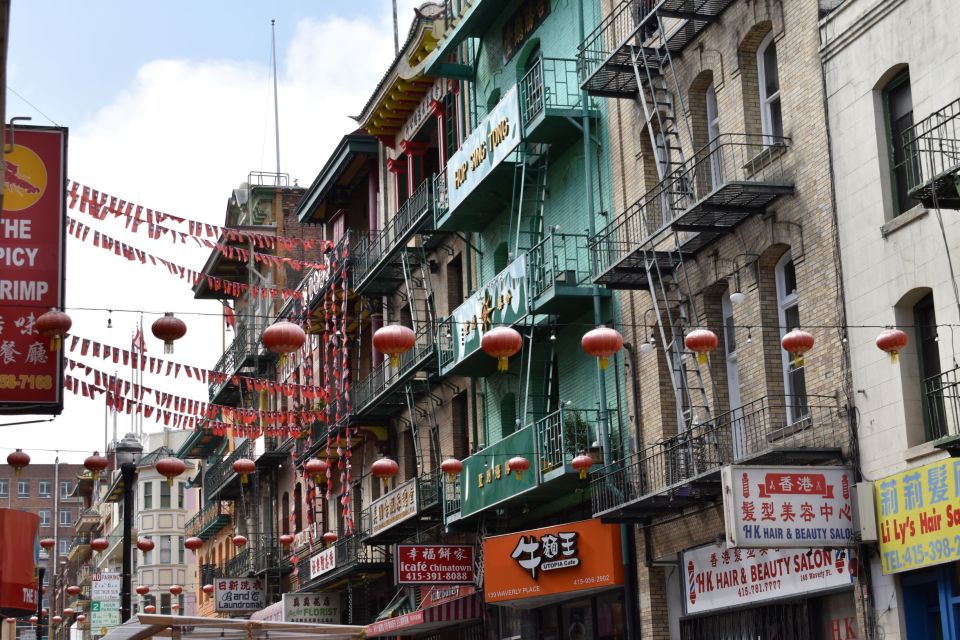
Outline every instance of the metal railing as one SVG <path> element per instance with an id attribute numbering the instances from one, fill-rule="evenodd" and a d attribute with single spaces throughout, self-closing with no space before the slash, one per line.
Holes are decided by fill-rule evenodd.
<path id="1" fill-rule="evenodd" d="M 214 372 L 225 376 L 224 381 L 215 380 L 209 383 L 209 399 L 213 400 L 229 382 L 229 378 L 239 370 L 252 349 L 250 333 L 245 324 L 238 322 L 235 328 L 236 332 L 234 338 L 219 359 L 213 369 Z"/>
<path id="2" fill-rule="evenodd" d="M 433 192 L 434 196 L 433 203 L 433 213 L 434 219 L 432 228 L 437 229 L 437 221 L 449 210 L 449 193 L 447 188 L 446 173 L 444 170 L 434 176 Z"/>
<path id="3" fill-rule="evenodd" d="M 573 109 L 580 105 L 580 89 L 577 74 L 577 61 L 572 59 L 548 58 L 540 56 L 519 81 L 522 121 L 525 127 L 550 108 Z"/>
<path id="4" fill-rule="evenodd" d="M 357 516 L 357 527 L 351 535 L 342 537 L 333 544 L 335 563 L 335 567 L 318 577 L 327 580 L 340 576 L 356 568 L 362 568 L 368 565 L 383 565 L 390 562 L 389 545 L 370 545 L 363 542 L 368 536 L 370 531 L 369 510 L 363 510 Z M 310 573 L 310 558 L 325 549 L 330 548 L 319 539 L 306 549 L 299 551 L 300 560 L 298 566 L 301 585 L 312 580 Z"/>
<path id="5" fill-rule="evenodd" d="M 237 552 L 235 556 L 224 563 L 223 568 L 224 577 L 230 578 L 246 576 L 253 570 L 251 566 L 250 549 L 246 547 Z"/>
<path id="6" fill-rule="evenodd" d="M 577 62 L 580 84 L 584 83 L 606 60 L 610 54 L 617 50 L 637 32 L 644 17 L 649 14 L 654 3 L 647 0 L 623 0 L 620 4 L 613 8 L 594 30 L 589 33 L 578 47 Z"/>
<path id="7" fill-rule="evenodd" d="M 372 369 L 366 377 L 354 385 L 353 389 L 354 413 L 360 413 L 392 387 L 404 379 L 406 375 L 415 369 L 433 355 L 435 343 L 435 334 L 434 327 L 429 323 L 424 323 L 416 330 L 416 344 L 411 350 L 401 355 L 399 366 L 393 366 L 388 358 L 384 358 L 382 362 Z"/>
<path id="8" fill-rule="evenodd" d="M 598 252 L 598 275 L 636 250 L 646 240 L 656 237 L 696 204 L 730 183 L 764 183 L 787 184 L 787 172 L 783 162 L 784 150 L 790 146 L 790 138 L 748 134 L 722 134 L 711 141 L 615 218 L 588 241 L 591 249 Z"/>
<path id="9" fill-rule="evenodd" d="M 211 528 L 222 518 L 232 518 L 233 512 L 233 502 L 216 501 L 208 504 L 186 522 L 184 528 L 184 535 L 187 537 L 197 537 L 210 536 L 221 528 L 227 524 L 225 522 L 221 527 Z"/>
<path id="10" fill-rule="evenodd" d="M 849 440 L 843 410 L 835 396 L 766 396 L 721 415 L 714 420 L 724 437 L 732 442 L 733 462 L 744 462 L 777 450 L 788 449 L 821 449 L 844 448 Z"/>
<path id="11" fill-rule="evenodd" d="M 205 470 L 203 481 L 203 487 L 204 495 L 209 499 L 213 499 L 226 486 L 238 476 L 233 467 L 233 463 L 240 458 L 246 458 L 253 459 L 254 455 L 253 441 L 247 438 L 231 453 L 222 460 Z"/>
<path id="12" fill-rule="evenodd" d="M 911 195 L 949 176 L 960 172 L 960 99 L 957 99 L 931 115 L 917 123 L 903 133 L 902 141 L 894 141 L 903 144 L 907 178 L 907 188 Z"/>
<path id="13" fill-rule="evenodd" d="M 599 441 L 598 431 L 599 411 L 594 409 L 579 409 L 561 408 L 536 421 L 533 426 L 535 430 L 539 462 L 537 467 L 538 475 L 542 480 L 543 473 L 551 471 L 570 463 L 575 456 L 590 451 L 592 443 Z"/>
<path id="14" fill-rule="evenodd" d="M 447 477 L 443 481 L 443 492 L 444 496 L 443 503 L 443 511 L 445 518 L 450 515 L 459 513 L 461 509 L 461 503 L 462 499 L 461 490 L 461 475 L 457 474 L 452 483 Z"/>
<path id="15" fill-rule="evenodd" d="M 441 473 L 438 469 L 433 471 L 422 473 L 417 478 L 418 511 L 422 512 L 440 503 L 441 493 Z"/>
<path id="16" fill-rule="evenodd" d="M 284 558 L 278 536 L 269 536 L 265 534 L 259 534 L 252 537 L 251 541 L 252 545 L 253 563 L 252 567 L 254 572 L 258 574 L 272 569 L 277 570 L 281 569 L 284 562 Z"/>
<path id="17" fill-rule="evenodd" d="M 201 587 L 202 585 L 213 584 L 214 579 L 226 577 L 221 566 L 211 563 L 199 565 L 199 576 Z"/>
<path id="18" fill-rule="evenodd" d="M 958 375 L 960 368 L 955 368 L 925 379 L 923 383 L 924 401 L 924 408 L 929 440 L 938 440 L 960 436 L 960 379 Z"/>
<path id="19" fill-rule="evenodd" d="M 528 251 L 527 258 L 528 278 L 531 301 L 557 285 L 578 286 L 589 283 L 591 275 L 590 258 L 587 236 L 582 234 L 551 233 Z"/>

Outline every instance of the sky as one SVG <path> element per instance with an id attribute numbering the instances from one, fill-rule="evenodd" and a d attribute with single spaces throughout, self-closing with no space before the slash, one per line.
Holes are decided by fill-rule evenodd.
<path id="1" fill-rule="evenodd" d="M 288 0 L 269 2 L 244 0 L 137 2 L 125 0 L 12 0 L 7 76 L 7 117 L 30 116 L 31 124 L 69 127 L 67 177 L 132 202 L 188 218 L 222 224 L 229 195 L 253 170 L 276 170 L 272 83 L 270 67 L 271 19 L 275 19 L 279 106 L 280 170 L 304 187 L 310 184 L 342 135 L 357 128 L 349 116 L 358 114 L 394 57 L 391 0 Z M 126 349 L 142 316 L 148 354 L 211 370 L 233 334 L 224 333 L 219 302 L 194 300 L 189 285 L 158 267 L 127 261 L 68 236 L 65 305 L 73 320 L 72 334 Z M 0 461 L 15 447 L 24 448 L 35 462 L 79 462 L 105 443 L 105 410 L 102 396 L 94 401 L 65 391 L 65 411 L 50 423 L 0 427 Z M 114 221 L 98 222 L 78 211 L 67 212 L 83 223 L 168 260 L 199 270 L 209 255 L 208 249 L 128 233 Z M 187 323 L 188 331 L 171 356 L 163 356 L 162 344 L 151 335 L 149 325 L 164 311 L 172 311 Z M 146 374 L 144 385 L 206 402 L 207 385 Z M 398 0 L 401 44 L 420 1 Z M 74 358 L 106 371 L 106 361 L 70 354 Z M 117 429 L 120 437 L 130 428 L 130 416 L 120 415 Z M 26 416 L 0 416 L 0 425 L 33 418 Z M 162 427 L 146 419 L 146 432 Z"/>

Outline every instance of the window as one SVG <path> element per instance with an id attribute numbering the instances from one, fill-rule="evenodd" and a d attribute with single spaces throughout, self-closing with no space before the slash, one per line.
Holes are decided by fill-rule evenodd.
<path id="1" fill-rule="evenodd" d="M 791 330 L 800 327 L 800 322 L 795 264 L 789 251 L 778 262 L 775 269 L 780 334 L 781 338 Z M 808 412 L 804 370 L 802 363 L 798 366 L 796 361 L 784 350 L 782 356 L 784 383 L 784 391 L 788 422 L 792 423 L 805 417 Z"/>
<path id="2" fill-rule="evenodd" d="M 0 497 L 9 497 L 9 481 L 6 479 L 0 479 Z"/>
<path id="3" fill-rule="evenodd" d="M 171 487 L 169 483 L 161 480 L 160 485 L 160 493 L 159 508 L 164 509 L 170 509 L 170 497 Z"/>
<path id="4" fill-rule="evenodd" d="M 153 497 L 153 481 L 143 483 L 143 509 L 152 509 Z"/>
<path id="5" fill-rule="evenodd" d="M 38 483 L 38 489 L 39 497 L 43 498 L 47 498 L 51 497 L 51 481 L 47 480 L 40 480 Z"/>
<path id="6" fill-rule="evenodd" d="M 61 538 L 59 541 L 59 551 L 61 556 L 66 556 L 69 552 L 70 547 L 71 543 L 71 540 L 67 538 Z"/>
<path id="7" fill-rule="evenodd" d="M 72 511 L 68 510 L 60 510 L 59 521 L 60 526 L 67 527 L 72 526 L 73 522 L 72 515 Z"/>
<path id="8" fill-rule="evenodd" d="M 945 410 L 942 387 L 938 379 L 941 369 L 936 318 L 932 293 L 925 296 L 914 305 L 914 321 L 917 340 L 918 367 L 923 386 L 921 400 L 923 406 L 925 434 L 928 440 L 938 439 L 948 434 L 948 417 Z"/>
<path id="9" fill-rule="evenodd" d="M 163 615 L 169 615 L 171 612 L 170 606 L 171 604 L 171 594 L 165 593 L 161 595 L 160 600 L 161 604 L 159 613 Z"/>
<path id="10" fill-rule="evenodd" d="M 737 355 L 736 335 L 735 331 L 736 327 L 729 292 L 725 292 L 721 299 L 721 305 L 724 335 L 723 342 L 726 366 L 729 408 L 731 411 L 737 409 L 741 406 L 739 369 Z"/>
<path id="11" fill-rule="evenodd" d="M 48 509 L 43 509 L 38 512 L 41 527 L 49 527 L 51 523 L 51 511 Z"/>
<path id="12" fill-rule="evenodd" d="M 67 480 L 60 482 L 60 494 L 61 498 L 69 498 L 73 490 L 73 485 L 72 481 Z"/>
<path id="13" fill-rule="evenodd" d="M 185 547 L 184 546 L 184 537 L 177 537 L 178 559 L 178 564 L 184 564 Z"/>
<path id="14" fill-rule="evenodd" d="M 721 162 L 718 139 L 720 134 L 719 119 L 715 86 L 712 82 L 707 88 L 705 92 L 706 119 L 707 121 L 707 136 L 709 144 L 711 185 L 714 189 L 718 187 L 722 181 Z"/>
<path id="15" fill-rule="evenodd" d="M 761 128 L 764 136 L 770 136 L 783 137 L 783 129 L 779 80 L 778 73 L 776 44 L 772 32 L 767 35 L 758 48 L 757 57 L 761 112 Z M 767 144 L 772 144 L 774 140 L 765 138 Z"/>
<path id="16" fill-rule="evenodd" d="M 172 536 L 160 536 L 160 541 L 159 564 L 171 564 L 171 540 Z"/>
<path id="17" fill-rule="evenodd" d="M 516 396 L 513 392 L 504 394 L 501 400 L 500 405 L 501 437 L 505 437 L 511 434 L 518 428 L 516 410 Z"/>
<path id="18" fill-rule="evenodd" d="M 184 497 L 185 485 L 181 482 L 177 482 L 177 494 L 178 496 L 177 501 L 179 510 L 184 508 Z"/>
<path id="19" fill-rule="evenodd" d="M 143 552 L 143 564 L 146 565 L 152 564 L 152 556 L 153 550 L 149 551 Z M 145 537 L 145 539 L 151 540 L 153 539 L 149 537 Z"/>
<path id="20" fill-rule="evenodd" d="M 17 493 L 18 497 L 29 497 L 30 493 L 30 480 L 17 480 Z"/>
<path id="21" fill-rule="evenodd" d="M 913 125 L 913 112 L 911 86 L 908 72 L 904 71 L 889 82 L 883 92 L 883 104 L 886 121 L 886 132 L 891 173 L 891 186 L 893 194 L 894 216 L 898 215 L 912 208 L 917 202 L 908 197 L 908 170 L 902 135 Z M 914 167 L 914 175 L 918 174 L 919 167 Z"/>

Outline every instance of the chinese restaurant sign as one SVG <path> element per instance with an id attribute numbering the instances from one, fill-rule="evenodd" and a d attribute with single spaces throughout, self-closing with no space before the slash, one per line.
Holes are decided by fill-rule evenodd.
<path id="1" fill-rule="evenodd" d="M 461 479 L 461 516 L 465 517 L 516 496 L 537 486 L 536 464 L 533 462 L 534 442 L 533 428 L 526 427 L 487 447 L 478 453 L 465 459 Z M 523 455 L 531 461 L 530 468 L 519 478 L 507 469 L 507 460 L 518 455 Z"/>
<path id="2" fill-rule="evenodd" d="M 453 361 L 448 367 L 452 366 L 479 349 L 483 335 L 492 328 L 499 325 L 511 325 L 525 316 L 527 312 L 527 299 L 526 254 L 517 258 L 452 312 L 453 332 Z"/>
<path id="3" fill-rule="evenodd" d="M 371 507 L 371 534 L 375 535 L 417 515 L 417 479 L 412 479 L 398 486 L 393 490 L 372 502 Z"/>
<path id="4" fill-rule="evenodd" d="M 62 412 L 62 351 L 51 351 L 51 339 L 40 336 L 35 327 L 36 319 L 50 308 L 63 306 L 66 146 L 67 130 L 62 128 L 18 127 L 15 131 L 13 150 L 5 154 L 6 167 L 4 184 L 2 217 L 0 221 L 0 373 L 0 411 L 7 413 L 35 413 L 58 414 Z M 10 142 L 10 129 L 6 130 L 6 144 Z"/>
<path id="5" fill-rule="evenodd" d="M 260 579 L 250 578 L 219 578 L 214 580 L 214 589 L 215 611 L 220 612 L 256 611 L 265 607 L 263 585 Z"/>
<path id="6" fill-rule="evenodd" d="M 841 549 L 730 549 L 720 545 L 711 544 L 682 552 L 685 609 L 687 614 L 697 614 L 741 605 L 793 596 L 802 596 L 853 584 L 851 570 L 855 565 L 850 551 Z"/>
<path id="7" fill-rule="evenodd" d="M 776 467 L 730 466 L 724 468 L 722 475 L 724 504 L 728 546 L 744 548 L 787 548 L 840 547 L 853 546 L 852 472 L 844 467 Z"/>
<path id="8" fill-rule="evenodd" d="M 960 459 L 948 458 L 875 481 L 875 496 L 882 567 L 885 574 L 889 574 L 960 560 L 960 509 L 957 504 L 960 497 Z"/>
<path id="9" fill-rule="evenodd" d="M 505 23 L 502 29 L 502 38 L 504 62 L 509 61 L 523 45 L 529 37 L 542 23 L 550 13 L 550 0 L 526 0 Z"/>
<path id="10" fill-rule="evenodd" d="M 474 548 L 469 545 L 429 545 L 401 544 L 396 546 L 395 561 L 395 584 L 469 584 L 474 582 Z"/>
<path id="11" fill-rule="evenodd" d="M 519 94 L 515 84 L 501 99 L 463 142 L 458 151 L 451 156 L 446 165 L 446 178 L 449 196 L 449 210 L 453 211 L 520 143 L 521 133 Z"/>
<path id="12" fill-rule="evenodd" d="M 335 568 L 336 564 L 335 548 L 331 546 L 324 549 L 318 553 L 310 557 L 309 563 L 310 573 L 310 580 L 328 572 Z"/>
<path id="13" fill-rule="evenodd" d="M 316 592 L 314 593 L 287 593 L 282 595 L 283 609 L 283 622 L 289 622 L 320 624 L 341 624 L 341 599 L 339 593 L 332 593 Z"/>
<path id="14" fill-rule="evenodd" d="M 598 518 L 504 535 L 488 537 L 484 540 L 484 595 L 487 603 L 507 602 L 570 593 L 595 591 L 623 584 L 620 530 L 619 525 L 603 524 Z"/>

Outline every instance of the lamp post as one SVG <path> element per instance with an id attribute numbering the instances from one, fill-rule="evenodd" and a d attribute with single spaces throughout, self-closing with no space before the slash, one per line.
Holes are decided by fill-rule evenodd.
<path id="1" fill-rule="evenodd" d="M 120 468 L 123 484 L 123 521 L 121 603 L 121 622 L 125 623 L 131 616 L 131 575 L 132 571 L 131 544 L 134 504 L 134 485 L 137 473 L 137 467 L 142 456 L 143 448 L 134 433 L 128 433 L 115 447 L 116 460 Z"/>

